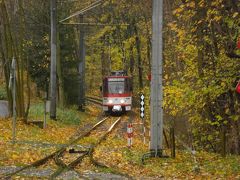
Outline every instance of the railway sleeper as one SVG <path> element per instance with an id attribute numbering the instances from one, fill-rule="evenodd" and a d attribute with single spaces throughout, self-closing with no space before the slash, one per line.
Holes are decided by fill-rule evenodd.
<path id="1" fill-rule="evenodd" d="M 82 154 L 88 151 L 84 150 L 76 150 L 73 148 L 72 148 L 67 151 L 71 154 L 72 153 L 74 153 Z"/>

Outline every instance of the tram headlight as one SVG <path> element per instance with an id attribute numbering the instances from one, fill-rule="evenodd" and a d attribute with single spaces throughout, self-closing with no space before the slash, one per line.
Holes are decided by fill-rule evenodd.
<path id="1" fill-rule="evenodd" d="M 111 104 L 113 103 L 113 100 L 109 99 L 111 100 L 108 100 L 108 103 Z"/>
<path id="2" fill-rule="evenodd" d="M 124 103 L 125 101 L 126 100 L 122 99 L 121 98 L 120 103 Z"/>

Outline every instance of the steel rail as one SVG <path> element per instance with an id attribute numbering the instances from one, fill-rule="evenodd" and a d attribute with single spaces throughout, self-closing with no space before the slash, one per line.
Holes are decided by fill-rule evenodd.
<path id="1" fill-rule="evenodd" d="M 33 167 L 37 167 L 44 164 L 51 159 L 53 159 L 56 155 L 60 154 L 65 151 L 66 151 L 66 148 L 74 144 L 84 137 L 86 137 L 88 135 L 95 129 L 109 118 L 110 117 L 106 117 L 104 118 L 98 122 L 91 128 L 86 132 L 81 135 L 75 139 L 70 141 L 65 145 L 52 153 L 49 155 L 41 159 L 34 162 L 29 165 L 27 165 L 13 172 L 0 176 L 0 179 L 8 179 L 17 174 L 25 170 Z"/>
<path id="2" fill-rule="evenodd" d="M 58 177 L 60 175 L 66 170 L 74 170 L 75 167 L 82 162 L 83 159 L 87 156 L 89 156 L 91 160 L 92 159 L 92 155 L 94 151 L 94 150 L 97 146 L 101 144 L 101 142 L 105 140 L 107 137 L 112 131 L 114 127 L 118 124 L 121 119 L 121 117 L 119 117 L 109 128 L 105 134 L 100 138 L 99 138 L 97 142 L 88 149 L 88 151 L 83 152 L 81 156 L 80 156 L 69 164 L 68 165 L 62 161 L 59 157 L 55 160 L 58 161 L 58 162 L 60 166 L 51 176 L 50 179 L 54 179 Z"/>

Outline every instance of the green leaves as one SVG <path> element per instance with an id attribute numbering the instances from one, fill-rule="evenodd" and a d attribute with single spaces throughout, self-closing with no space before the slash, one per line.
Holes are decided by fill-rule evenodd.
<path id="1" fill-rule="evenodd" d="M 164 89 L 164 107 L 166 112 L 177 119 L 183 116 L 188 117 L 197 145 L 202 145 L 205 149 L 213 148 L 206 145 L 210 141 L 213 147 L 217 146 L 217 142 L 213 140 L 219 137 L 218 133 L 222 125 L 227 126 L 230 132 L 234 130 L 229 127 L 232 123 L 239 121 L 239 117 L 234 113 L 239 112 L 239 102 L 234 94 L 236 82 L 239 78 L 239 71 L 240 69 L 239 62 L 231 58 L 228 54 L 237 54 L 235 41 L 239 35 L 239 13 L 235 7 L 240 5 L 239 2 L 233 3 L 220 0 L 208 1 L 196 1 L 190 0 L 183 3 L 177 1 L 179 4 L 174 7 L 172 14 L 173 18 L 166 18 L 166 29 L 172 33 L 165 32 L 166 43 L 164 52 L 165 56 L 166 82 Z"/>

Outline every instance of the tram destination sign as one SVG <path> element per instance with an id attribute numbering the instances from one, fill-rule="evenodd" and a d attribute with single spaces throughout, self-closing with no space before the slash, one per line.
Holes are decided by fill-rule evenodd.
<path id="1" fill-rule="evenodd" d="M 119 82 L 120 80 L 120 82 L 124 81 L 124 78 L 109 78 L 108 81 L 111 82 Z"/>

